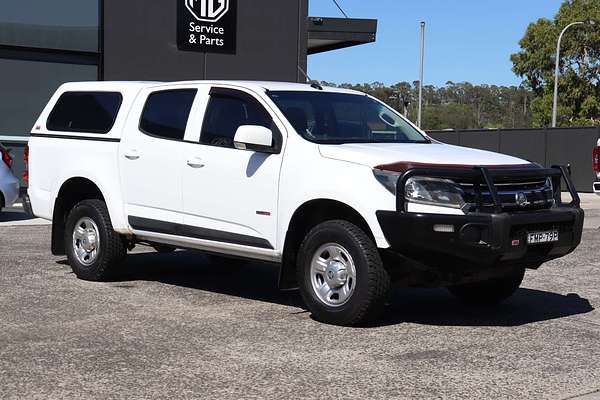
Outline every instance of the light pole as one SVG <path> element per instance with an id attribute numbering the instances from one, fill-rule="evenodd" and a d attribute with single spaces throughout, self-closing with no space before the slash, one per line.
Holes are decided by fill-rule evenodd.
<path id="1" fill-rule="evenodd" d="M 557 46 L 555 66 L 555 72 L 554 93 L 553 102 L 552 123 L 552 127 L 556 129 L 557 123 L 558 94 L 558 82 L 560 70 L 560 48 L 562 39 L 566 31 L 570 28 L 577 25 L 595 25 L 595 20 L 589 20 L 584 22 L 582 21 L 574 22 L 566 26 L 561 32 L 558 39 Z"/>
<path id="2" fill-rule="evenodd" d="M 422 113 L 423 91 L 424 69 L 424 58 L 425 36 L 425 22 L 421 20 L 420 25 L 420 69 L 419 90 L 418 109 L 418 113 L 417 125 L 420 129 L 422 125 Z"/>

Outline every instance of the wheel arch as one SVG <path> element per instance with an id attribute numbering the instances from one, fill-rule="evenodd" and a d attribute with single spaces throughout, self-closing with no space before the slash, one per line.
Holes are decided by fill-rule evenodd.
<path id="1" fill-rule="evenodd" d="M 299 247 L 307 233 L 315 226 L 323 222 L 334 220 L 345 220 L 354 224 L 363 230 L 371 240 L 376 241 L 371 229 L 365 218 L 354 208 L 347 204 L 336 200 L 322 198 L 308 201 L 298 207 L 292 216 L 289 223 L 284 243 L 283 254 L 279 277 L 279 285 L 280 289 L 287 290 L 296 289 L 298 285 L 296 278 L 296 261 Z"/>
<path id="2" fill-rule="evenodd" d="M 67 179 L 61 186 L 55 200 L 53 209 L 51 251 L 55 255 L 65 255 L 65 248 L 64 237 L 66 221 L 68 215 L 70 211 L 75 205 L 84 200 L 95 199 L 106 202 L 105 198 L 99 186 L 91 180 L 84 177 L 79 176 Z"/>

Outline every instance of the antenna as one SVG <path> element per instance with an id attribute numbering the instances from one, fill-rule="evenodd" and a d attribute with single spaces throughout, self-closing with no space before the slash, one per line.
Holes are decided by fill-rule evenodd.
<path id="1" fill-rule="evenodd" d="M 306 79 L 308 83 L 309 82 L 312 82 L 312 78 L 311 80 L 310 78 L 307 74 L 305 70 L 299 65 L 298 64 L 298 69 Z"/>
<path id="2" fill-rule="evenodd" d="M 319 82 L 315 80 L 310 79 L 310 78 L 304 70 L 298 64 L 298 69 L 305 77 L 307 81 L 307 83 L 310 83 L 311 87 L 312 87 L 318 90 L 323 90 L 323 88 Z"/>
<path id="3" fill-rule="evenodd" d="M 340 5 L 337 0 L 332 0 L 337 7 L 344 16 L 345 18 L 349 18 L 349 17 Z"/>

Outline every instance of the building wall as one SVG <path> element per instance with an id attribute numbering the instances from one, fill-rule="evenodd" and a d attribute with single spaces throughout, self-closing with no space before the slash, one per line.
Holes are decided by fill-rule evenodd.
<path id="1" fill-rule="evenodd" d="M 99 0 L 1 0 L 0 5 L 0 136 L 27 136 L 34 122 L 53 93 L 64 82 L 76 80 L 98 80 L 99 48 L 99 23 L 100 5 Z"/>
<path id="2" fill-rule="evenodd" d="M 172 80 L 195 79 L 241 79 L 303 81 L 297 65 L 306 70 L 307 20 L 308 0 L 238 0 L 237 55 L 208 54 L 179 51 L 176 44 L 177 1 L 184 0 L 1 0 L 0 6 L 0 136 L 27 136 L 33 123 L 55 90 L 64 82 L 83 80 Z"/>
<path id="3" fill-rule="evenodd" d="M 308 0 L 238 0 L 237 54 L 233 55 L 188 52 L 179 50 L 176 43 L 177 23 L 177 4 L 175 0 L 104 0 L 103 15 L 104 24 L 103 37 L 103 79 L 108 80 L 151 80 L 232 79 L 296 81 L 304 80 L 298 69 L 299 64 L 306 70 L 307 19 Z"/>

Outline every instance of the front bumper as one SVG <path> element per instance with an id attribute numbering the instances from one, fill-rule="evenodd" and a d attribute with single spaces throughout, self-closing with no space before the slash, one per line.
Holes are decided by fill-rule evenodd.
<path id="1" fill-rule="evenodd" d="M 433 267 L 445 266 L 451 263 L 456 266 L 488 266 L 511 265 L 535 268 L 545 262 L 565 255 L 573 251 L 580 244 L 583 227 L 584 213 L 580 206 L 580 199 L 570 178 L 569 167 L 558 166 L 550 169 L 534 168 L 508 169 L 489 169 L 484 167 L 464 168 L 416 168 L 406 171 L 399 177 L 397 195 L 397 211 L 377 211 L 377 217 L 385 237 L 391 246 L 391 251 Z M 478 196 L 475 211 L 462 215 L 429 214 L 407 212 L 404 193 L 407 180 L 413 176 L 439 177 L 469 182 L 478 187 L 477 193 L 487 192 L 493 201 L 491 206 L 485 204 L 483 195 Z M 497 185 L 517 179 L 531 181 L 552 178 L 554 193 L 554 208 L 531 210 L 509 210 L 501 203 Z M 527 243 L 527 233 L 555 230 L 559 232 L 559 242 L 531 245 Z M 572 198 L 572 203 L 564 204 L 561 197 L 561 186 L 564 180 Z"/>
<path id="2" fill-rule="evenodd" d="M 534 268 L 547 261 L 561 257 L 573 251 L 580 243 L 582 234 L 584 215 L 583 209 L 571 207 L 559 207 L 551 209 L 527 212 L 501 213 L 496 214 L 474 213 L 463 215 L 448 215 L 385 211 L 377 211 L 377 217 L 392 251 L 432 266 L 458 262 L 470 265 L 518 265 Z M 527 233 L 551 230 L 559 230 L 559 242 L 531 245 L 527 245 Z M 440 225 L 453 227 L 453 232 L 438 232 L 433 228 Z"/>

